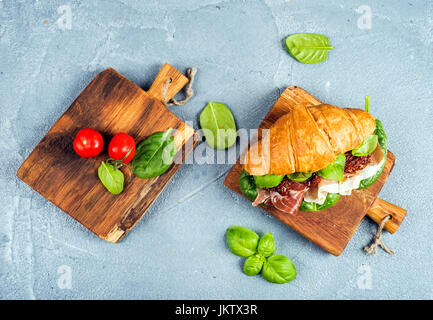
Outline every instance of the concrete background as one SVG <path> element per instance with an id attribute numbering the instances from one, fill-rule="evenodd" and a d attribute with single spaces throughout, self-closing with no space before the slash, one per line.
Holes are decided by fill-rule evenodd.
<path id="1" fill-rule="evenodd" d="M 0 299 L 156 298 L 189 299 L 308 299 L 433 298 L 433 246 L 432 242 L 433 138 L 433 3 L 429 1 L 331 1 L 220 1 L 216 0 L 148 1 L 0 1 L 0 157 L 2 163 L 0 192 L 3 203 L 0 207 Z M 115 245 L 102 241 L 16 178 L 17 168 L 48 130 L 97 73 L 108 67 L 113 67 L 147 90 L 164 61 L 182 70 L 192 65 L 199 69 L 195 88 L 197 95 L 185 106 L 171 109 L 183 119 L 194 121 L 194 127 L 199 128 L 197 117 L 209 100 L 224 102 L 232 109 L 239 128 L 256 128 L 283 88 L 291 84 L 303 87 L 325 102 L 341 106 L 362 107 L 366 93 L 371 96 L 371 111 L 384 123 L 389 139 L 389 148 L 396 154 L 398 162 L 380 197 L 408 209 L 407 219 L 395 235 L 385 234 L 385 242 L 398 252 L 393 257 L 381 251 L 376 257 L 368 256 L 361 250 L 372 238 L 377 226 L 366 218 L 340 258 L 330 255 L 223 186 L 223 178 L 232 165 L 184 165 L 135 229 L 120 243 Z M 261 276 L 249 277 L 242 273 L 243 258 L 231 255 L 225 242 L 225 230 L 232 225 L 246 226 L 260 233 L 273 232 L 277 245 L 277 252 L 290 257 L 298 268 L 298 278 L 290 284 L 277 285 L 266 282 Z M 335 48 L 324 63 L 313 65 L 298 64 L 284 49 L 283 41 L 286 36 L 298 32 L 326 34 Z M 370 6 L 372 15 L 371 29 L 363 29 L 362 14 L 356 11 L 362 5 Z M 71 288 L 63 282 L 71 274 Z"/>

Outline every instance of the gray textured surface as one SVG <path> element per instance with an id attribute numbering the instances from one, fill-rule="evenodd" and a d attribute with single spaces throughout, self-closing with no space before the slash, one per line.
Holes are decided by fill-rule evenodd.
<path id="1" fill-rule="evenodd" d="M 279 299 L 354 298 L 433 298 L 432 192 L 433 128 L 433 5 L 431 1 L 342 1 L 252 1 L 185 0 L 175 1 L 2 1 L 0 5 L 0 155 L 3 167 L 0 177 L 0 191 L 3 202 L 0 209 L 0 298 L 34 298 L 38 299 L 69 298 L 275 298 Z M 407 218 L 397 234 L 384 236 L 387 244 L 398 252 L 394 257 L 381 252 L 375 257 L 368 256 L 360 249 L 370 241 L 376 225 L 367 219 L 363 221 L 343 255 L 338 258 L 328 254 L 226 188 L 221 184 L 230 165 L 184 165 L 135 229 L 121 243 L 114 245 L 102 241 L 16 178 L 16 169 L 56 120 L 97 73 L 108 67 L 113 67 L 146 89 L 164 61 L 182 70 L 191 65 L 199 68 L 196 86 L 197 95 L 185 106 L 172 109 L 182 119 L 193 120 L 196 129 L 198 114 L 209 100 L 220 101 L 231 107 L 239 127 L 256 128 L 278 96 L 278 90 L 292 84 L 303 87 L 325 102 L 342 106 L 362 106 L 365 93 L 371 95 L 371 111 L 384 122 L 389 138 L 389 147 L 397 156 L 397 165 L 381 194 L 382 198 L 408 209 Z M 290 257 L 298 267 L 298 278 L 290 284 L 276 285 L 268 283 L 259 276 L 251 278 L 242 274 L 242 258 L 232 255 L 225 244 L 225 229 L 232 225 L 244 225 L 261 233 L 273 232 L 277 243 L 277 251 Z M 283 38 L 295 32 L 322 33 L 329 37 L 334 48 L 325 64 L 303 65 L 291 58 L 283 47 Z M 360 30 L 356 23 L 361 15 L 355 10 L 362 4 L 371 5 L 372 29 Z M 58 7 L 69 2 L 72 14 L 72 29 L 61 29 L 56 22 L 59 18 Z M 58 286 L 59 266 L 69 266 L 72 273 L 72 289 L 62 289 Z M 371 271 L 371 290 L 358 285 L 366 271 Z"/>

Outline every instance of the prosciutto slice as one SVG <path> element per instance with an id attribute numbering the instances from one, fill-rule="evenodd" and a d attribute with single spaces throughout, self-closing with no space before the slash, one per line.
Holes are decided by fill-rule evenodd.
<path id="1" fill-rule="evenodd" d="M 271 201 L 274 207 L 286 213 L 291 214 L 295 213 L 301 205 L 305 191 L 301 191 L 292 190 L 288 194 L 284 195 L 274 191 L 271 192 Z"/>
<path id="2" fill-rule="evenodd" d="M 258 189 L 258 194 L 255 200 L 252 204 L 253 206 L 257 206 L 260 204 L 267 202 L 271 196 L 269 189 Z"/>
<path id="3" fill-rule="evenodd" d="M 266 189 L 258 189 L 258 195 L 256 199 L 253 203 L 253 206 L 256 206 L 262 203 L 268 204 L 272 204 L 277 209 L 286 213 L 291 214 L 295 213 L 299 208 L 301 204 L 304 197 L 305 192 L 310 188 L 316 186 L 320 181 L 320 177 L 319 178 L 316 174 L 306 181 L 300 183 L 285 179 L 277 187 Z"/>

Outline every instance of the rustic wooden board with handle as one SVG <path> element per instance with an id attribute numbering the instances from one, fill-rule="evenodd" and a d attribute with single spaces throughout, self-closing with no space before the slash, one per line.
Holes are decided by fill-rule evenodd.
<path id="1" fill-rule="evenodd" d="M 386 223 L 385 229 L 393 233 L 399 227 L 405 216 L 406 210 L 377 198 L 380 191 L 389 176 L 395 162 L 395 156 L 389 151 L 384 170 L 380 178 L 371 186 L 363 190 L 354 190 L 351 196 L 342 196 L 335 206 L 318 212 L 311 212 L 299 211 L 292 215 L 280 211 L 276 208 L 262 205 L 262 208 L 275 217 L 327 251 L 337 256 L 341 254 L 353 235 L 363 218 L 368 214 L 374 221 L 379 222 L 390 213 L 393 218 Z M 280 117 L 289 112 L 290 108 L 299 103 L 310 105 L 317 105 L 322 103 L 304 90 L 292 85 L 285 90 L 260 125 L 260 129 L 267 129 Z M 239 178 L 243 169 L 238 160 L 226 177 L 224 183 L 228 187 L 242 195 L 239 185 Z"/>
<path id="2" fill-rule="evenodd" d="M 146 92 L 113 69 L 108 69 L 98 74 L 48 132 L 17 171 L 18 177 L 46 198 L 101 238 L 111 242 L 118 242 L 134 227 L 173 176 L 197 142 L 194 129 L 187 125 L 163 105 L 163 87 L 169 78 L 171 82 L 166 91 L 166 102 L 185 86 L 189 79 L 169 65 L 165 63 L 150 89 Z M 120 195 L 110 194 L 98 179 L 97 170 L 100 163 L 108 158 L 107 144 L 116 133 L 125 132 L 132 136 L 137 143 L 156 131 L 164 131 L 169 128 L 173 128 L 174 137 L 178 151 L 175 158 L 175 163 L 161 176 L 149 179 L 142 179 L 132 176 L 129 181 L 125 170 L 125 189 Z M 79 130 L 88 126 L 101 132 L 104 138 L 104 149 L 99 157 L 83 159 L 76 155 L 72 147 L 74 137 Z"/>

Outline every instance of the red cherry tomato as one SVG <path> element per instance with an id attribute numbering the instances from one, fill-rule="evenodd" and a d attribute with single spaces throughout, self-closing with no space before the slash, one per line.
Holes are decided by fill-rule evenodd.
<path id="1" fill-rule="evenodd" d="M 133 158 L 135 154 L 135 142 L 132 137 L 125 133 L 119 133 L 113 137 L 109 144 L 108 149 L 109 155 L 112 159 L 119 160 L 125 159 L 121 162 L 123 163 L 129 163 Z M 126 158 L 125 157 L 128 154 Z"/>
<path id="2" fill-rule="evenodd" d="M 76 136 L 73 143 L 73 147 L 76 153 L 80 156 L 84 158 L 93 157 L 98 156 L 101 152 L 103 148 L 103 138 L 101 134 L 97 131 L 89 128 L 84 128 L 79 131 Z"/>

